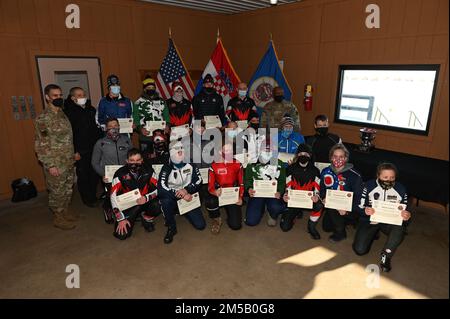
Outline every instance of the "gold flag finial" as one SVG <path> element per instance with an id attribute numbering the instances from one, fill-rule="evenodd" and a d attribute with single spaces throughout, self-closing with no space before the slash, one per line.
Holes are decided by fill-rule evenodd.
<path id="1" fill-rule="evenodd" d="M 168 30 L 169 38 L 172 38 L 172 31 L 170 26 Z"/>
<path id="2" fill-rule="evenodd" d="M 270 41 L 274 40 L 273 39 L 273 37 L 272 33 L 269 33 Z"/>

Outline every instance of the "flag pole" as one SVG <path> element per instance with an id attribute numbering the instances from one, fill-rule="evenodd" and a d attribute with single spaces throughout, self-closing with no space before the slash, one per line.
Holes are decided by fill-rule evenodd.
<path id="1" fill-rule="evenodd" d="M 172 37 L 172 33 L 171 28 L 170 26 L 168 30 L 169 38 L 170 40 Z"/>
<path id="2" fill-rule="evenodd" d="M 218 28 L 217 33 L 217 44 L 219 42 L 220 38 L 220 28 Z"/>

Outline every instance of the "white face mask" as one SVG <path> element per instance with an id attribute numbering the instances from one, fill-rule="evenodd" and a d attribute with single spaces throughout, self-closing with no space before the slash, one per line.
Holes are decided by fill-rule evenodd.
<path id="1" fill-rule="evenodd" d="M 84 106 L 86 104 L 87 100 L 87 98 L 78 98 L 76 101 L 77 104 L 81 106 Z"/>
<path id="2" fill-rule="evenodd" d="M 265 164 L 269 162 L 271 159 L 273 155 L 273 153 L 271 152 L 266 151 L 262 151 L 259 157 L 261 163 Z"/>
<path id="3" fill-rule="evenodd" d="M 241 98 L 244 98 L 247 94 L 247 90 L 238 90 L 238 93 Z"/>

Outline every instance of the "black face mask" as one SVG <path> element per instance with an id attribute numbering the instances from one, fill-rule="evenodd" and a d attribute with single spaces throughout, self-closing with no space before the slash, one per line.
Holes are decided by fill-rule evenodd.
<path id="1" fill-rule="evenodd" d="M 150 90 L 145 90 L 145 93 L 149 95 L 150 96 L 152 96 L 156 94 L 156 90 L 152 89 Z"/>
<path id="2" fill-rule="evenodd" d="M 216 91 L 215 90 L 214 88 L 205 88 L 207 87 L 204 88 L 206 93 L 210 94 Z"/>
<path id="3" fill-rule="evenodd" d="M 303 164 L 303 165 L 307 164 L 310 160 L 310 157 L 303 155 L 301 156 L 299 156 L 298 159 L 299 163 Z"/>
<path id="4" fill-rule="evenodd" d="M 274 95 L 274 100 L 279 103 L 281 103 L 283 101 L 284 97 L 283 95 L 276 95 L 275 97 Z"/>
<path id="5" fill-rule="evenodd" d="M 323 136 L 327 135 L 328 131 L 328 127 L 319 127 L 314 129 L 316 130 L 316 131 L 318 135 Z"/>
<path id="6" fill-rule="evenodd" d="M 157 142 L 159 143 L 154 143 L 154 148 L 156 153 L 160 154 L 165 152 L 166 151 L 167 151 L 166 143 L 164 142 Z"/>
<path id="7" fill-rule="evenodd" d="M 256 132 L 257 131 L 259 127 L 259 123 L 249 123 L 249 127 L 253 128 Z"/>
<path id="8" fill-rule="evenodd" d="M 132 164 L 127 164 L 130 171 L 130 172 L 135 173 L 133 174 L 139 173 L 140 170 L 142 166 L 142 164 L 134 163 Z"/>
<path id="9" fill-rule="evenodd" d="M 395 183 L 394 181 L 383 181 L 379 179 L 378 178 L 378 182 L 383 189 L 386 190 L 390 189 L 390 188 L 394 187 Z"/>
<path id="10" fill-rule="evenodd" d="M 64 103 L 64 100 L 61 98 L 56 98 L 58 99 L 54 99 L 52 102 L 52 104 L 56 107 L 62 107 Z"/>

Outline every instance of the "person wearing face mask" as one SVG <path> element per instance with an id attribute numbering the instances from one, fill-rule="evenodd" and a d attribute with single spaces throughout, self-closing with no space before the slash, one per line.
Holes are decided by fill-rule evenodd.
<path id="1" fill-rule="evenodd" d="M 248 159 L 249 163 L 255 163 L 258 161 L 258 157 L 261 151 L 261 149 L 266 142 L 266 132 L 260 132 L 260 120 L 257 115 L 253 115 L 249 121 L 249 125 L 247 129 L 243 131 L 238 133 L 236 140 L 239 141 L 243 140 L 243 148 L 241 143 L 237 143 L 236 154 L 249 153 Z"/>
<path id="2" fill-rule="evenodd" d="M 322 114 L 315 117 L 314 126 L 316 132 L 315 135 L 307 137 L 306 140 L 307 144 L 311 146 L 315 160 L 318 162 L 327 163 L 330 149 L 337 144 L 341 144 L 342 142 L 341 138 L 337 135 L 329 132 L 329 124 L 328 117 Z"/>
<path id="3" fill-rule="evenodd" d="M 337 144 L 331 148 L 329 156 L 331 165 L 323 169 L 321 173 L 320 190 L 320 196 L 324 204 L 326 200 L 326 193 L 327 189 L 353 192 L 352 211 L 348 211 L 331 209 L 325 209 L 323 220 L 323 230 L 326 232 L 333 232 L 329 238 L 329 242 L 336 243 L 346 239 L 346 230 L 345 228 L 347 224 L 355 224 L 359 215 L 360 210 L 359 205 L 363 188 L 363 183 L 361 175 L 353 169 L 353 165 L 348 163 L 349 157 L 349 153 L 346 147 L 342 144 Z"/>
<path id="4" fill-rule="evenodd" d="M 92 167 L 91 160 L 93 149 L 96 142 L 102 136 L 101 131 L 97 125 L 95 120 L 96 110 L 87 98 L 83 89 L 79 87 L 75 87 L 70 90 L 69 95 L 65 101 L 64 106 L 64 112 L 70 121 L 72 126 L 74 146 L 76 158 L 77 187 L 84 204 L 89 207 L 95 207 L 97 199 L 96 195 L 98 180 L 98 176 Z"/>
<path id="5" fill-rule="evenodd" d="M 115 222 L 113 235 L 120 240 L 125 240 L 131 236 L 137 218 L 141 217 L 142 225 L 147 232 L 151 232 L 155 230 L 155 225 L 154 220 L 161 212 L 159 203 L 157 197 L 157 190 L 158 178 L 152 168 L 144 165 L 142 155 L 140 151 L 133 148 L 128 151 L 127 156 L 126 165 L 117 170 L 112 183 L 111 194 L 111 204 L 113 208 Z M 123 211 L 118 208 L 117 197 L 135 190 L 140 191 L 140 198 L 136 200 L 136 205 Z"/>
<path id="6" fill-rule="evenodd" d="M 132 147 L 131 139 L 125 134 L 120 134 L 119 131 L 120 127 L 117 119 L 113 118 L 108 118 L 106 122 L 106 136 L 97 141 L 94 147 L 91 162 L 91 164 L 95 171 L 102 179 L 106 193 L 103 204 L 103 211 L 105 222 L 109 224 L 113 222 L 113 215 L 110 197 L 111 186 L 112 180 L 108 180 L 105 176 L 105 165 L 126 165 L 127 153 Z"/>
<path id="7" fill-rule="evenodd" d="M 166 102 L 169 112 L 169 118 L 170 126 L 173 127 L 180 126 L 188 124 L 191 125 L 193 116 L 193 112 L 192 105 L 190 101 L 184 97 L 184 90 L 182 84 L 175 80 L 172 84 L 173 96 L 169 99 Z"/>
<path id="8" fill-rule="evenodd" d="M 243 168 L 241 163 L 234 159 L 233 144 L 230 140 L 224 138 L 222 141 L 222 147 L 220 157 L 215 161 L 211 165 L 209 172 L 208 188 L 209 194 L 206 201 L 206 206 L 209 216 L 212 220 L 211 231 L 214 234 L 219 234 L 222 223 L 222 220 L 220 214 L 219 199 L 217 198 L 221 195 L 223 187 L 239 187 L 239 199 L 236 204 L 223 206 L 227 215 L 227 223 L 231 230 L 239 230 L 242 226 L 242 212 L 241 207 L 243 202 L 242 198 L 244 193 L 243 174 Z"/>
<path id="9" fill-rule="evenodd" d="M 217 93 L 214 87 L 214 80 L 210 74 L 207 74 L 203 80 L 203 87 L 202 91 L 195 96 L 192 101 L 193 109 L 194 119 L 199 120 L 203 120 L 205 116 L 219 116 L 223 127 L 226 123 L 223 99 L 221 95 Z"/>
<path id="10" fill-rule="evenodd" d="M 74 171 L 73 167 L 75 160 L 73 141 L 73 134 L 71 124 L 69 120 L 62 110 L 64 102 L 61 89 L 58 85 L 50 84 L 44 88 L 45 99 L 47 103 L 45 108 L 35 121 L 35 151 L 39 160 L 43 166 L 46 184 L 49 194 L 48 201 L 49 207 L 53 215 L 53 222 L 54 226 L 63 230 L 69 230 L 75 228 L 78 217 L 74 212 L 68 209 L 72 195 L 72 189 L 74 181 Z"/>
<path id="11" fill-rule="evenodd" d="M 226 111 L 226 116 L 228 121 L 249 121 L 252 116 L 257 116 L 257 109 L 254 100 L 247 96 L 248 92 L 248 88 L 246 83 L 240 83 L 238 86 L 238 95 L 235 97 L 229 100 Z"/>
<path id="12" fill-rule="evenodd" d="M 139 141 L 141 150 L 144 151 L 148 148 L 150 152 L 153 152 L 153 137 L 149 135 L 153 132 L 147 132 L 146 121 L 166 121 L 166 132 L 168 132 L 169 116 L 169 111 L 164 100 L 159 95 L 156 89 L 156 83 L 154 79 L 148 76 L 143 80 L 143 91 L 141 95 L 134 104 L 133 113 L 133 119 L 135 124 L 136 124 L 139 135 Z"/>
<path id="13" fill-rule="evenodd" d="M 114 118 L 118 119 L 127 118 L 131 118 L 133 114 L 132 113 L 133 107 L 132 103 L 129 98 L 125 97 L 122 92 L 119 79 L 116 75 L 109 75 L 107 79 L 107 83 L 108 91 L 107 95 L 100 100 L 97 111 L 97 120 L 100 126 L 105 130 L 105 126 L 107 118 Z"/>
<path id="14" fill-rule="evenodd" d="M 163 130 L 155 130 L 153 133 L 153 152 L 151 153 L 147 150 L 143 151 L 144 163 L 149 166 L 155 165 L 168 164 L 169 162 L 168 138 Z"/>
<path id="15" fill-rule="evenodd" d="M 282 199 L 287 203 L 289 200 L 288 189 L 310 191 L 313 193 L 312 199 L 313 203 L 313 208 L 310 215 L 307 226 L 307 230 L 312 239 L 316 240 L 320 239 L 320 235 L 316 228 L 323 206 L 319 198 L 320 171 L 314 166 L 312 151 L 307 145 L 303 143 L 298 146 L 295 157 L 290 165 L 288 166 L 286 174 L 286 191 Z M 297 216 L 303 216 L 303 209 L 297 208 L 288 208 L 288 211 L 282 214 L 280 225 L 281 229 L 285 232 L 291 230 L 295 222 Z"/>
<path id="16" fill-rule="evenodd" d="M 281 153 L 295 154 L 300 144 L 306 143 L 305 142 L 303 135 L 298 132 L 294 131 L 294 122 L 292 118 L 288 116 L 282 118 L 280 125 L 280 131 L 278 134 L 278 151 Z"/>
<path id="17" fill-rule="evenodd" d="M 273 90 L 273 96 L 274 100 L 268 103 L 264 107 L 264 112 L 262 112 L 266 115 L 262 117 L 262 127 L 269 128 L 273 128 L 278 127 L 283 117 L 287 115 L 293 119 L 294 123 L 294 131 L 299 132 L 300 130 L 300 119 L 298 111 L 296 106 L 290 101 L 284 100 L 284 92 L 283 88 L 279 87 L 275 87 Z"/>
<path id="18" fill-rule="evenodd" d="M 353 249 L 356 254 L 360 256 L 369 253 L 372 244 L 377 235 L 380 231 L 387 235 L 387 240 L 381 252 L 380 259 L 380 268 L 385 272 L 391 271 L 391 259 L 404 238 L 407 224 L 411 217 L 408 207 L 408 197 L 405 187 L 397 181 L 398 172 L 396 166 L 390 163 L 380 163 L 377 168 L 377 178 L 367 182 L 363 190 L 360 207 L 361 209 L 359 222 L 353 244 Z M 401 216 L 403 220 L 402 225 L 395 225 L 371 222 L 369 217 L 377 213 L 372 207 L 374 200 L 391 202 L 405 205 L 405 209 L 401 211 Z"/>
<path id="19" fill-rule="evenodd" d="M 255 226 L 259 224 L 265 211 L 266 206 L 269 214 L 267 222 L 268 226 L 272 227 L 276 226 L 278 216 L 286 211 L 286 206 L 281 198 L 284 193 L 286 185 L 286 170 L 283 164 L 280 160 L 276 160 L 273 164 L 274 153 L 269 143 L 264 148 L 259 155 L 258 162 L 248 164 L 245 170 L 244 175 L 245 183 L 244 181 L 245 189 L 249 195 L 249 199 L 246 212 L 246 218 L 245 223 L 249 226 Z M 273 198 L 258 198 L 254 197 L 255 193 L 253 186 L 255 180 L 268 180 L 277 181 L 277 190 Z"/>
<path id="20" fill-rule="evenodd" d="M 173 241 L 173 237 L 177 234 L 177 227 L 175 217 L 178 211 L 177 201 L 181 199 L 188 201 L 193 199 L 192 195 L 199 192 L 202 182 L 202 178 L 199 170 L 196 165 L 187 163 L 190 160 L 185 158 L 185 153 L 183 145 L 180 141 L 173 141 L 169 147 L 170 156 L 170 160 L 169 164 L 165 164 L 162 168 L 159 178 L 158 189 L 158 194 L 164 217 L 167 228 L 167 232 L 164 238 L 164 243 L 169 244 Z M 196 230 L 203 230 L 207 226 L 200 207 L 198 207 L 184 215 Z"/>

